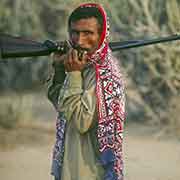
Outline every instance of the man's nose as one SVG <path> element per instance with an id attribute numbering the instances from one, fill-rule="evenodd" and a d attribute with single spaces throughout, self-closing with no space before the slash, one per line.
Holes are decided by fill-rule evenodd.
<path id="1" fill-rule="evenodd" d="M 83 33 L 79 33 L 77 40 L 77 44 L 79 45 L 83 45 L 85 41 L 85 35 L 84 37 Z"/>

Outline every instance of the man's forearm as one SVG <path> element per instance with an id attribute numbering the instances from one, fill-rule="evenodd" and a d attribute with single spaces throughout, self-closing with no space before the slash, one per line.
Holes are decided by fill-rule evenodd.
<path id="1" fill-rule="evenodd" d="M 53 84 L 62 84 L 63 83 L 66 76 L 65 71 L 64 65 L 59 65 L 57 66 L 53 65 L 54 71 L 53 80 Z"/>
<path id="2" fill-rule="evenodd" d="M 59 92 L 64 82 L 64 80 L 66 76 L 65 71 L 63 65 L 61 65 L 57 66 L 53 65 L 54 71 L 54 73 L 50 80 L 48 87 L 48 91 L 47 94 L 48 98 L 52 103 L 55 106 L 57 106 L 59 94 Z"/>

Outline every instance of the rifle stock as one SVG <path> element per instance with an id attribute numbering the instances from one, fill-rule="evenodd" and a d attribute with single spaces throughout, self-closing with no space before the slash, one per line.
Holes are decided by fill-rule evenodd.
<path id="1" fill-rule="evenodd" d="M 0 51 L 2 59 L 9 58 L 24 57 L 41 56 L 45 56 L 49 55 L 53 52 L 66 53 L 70 46 L 68 42 L 69 41 L 63 41 L 58 43 L 53 41 L 47 40 L 43 43 L 26 39 L 22 37 L 17 37 L 5 34 L 0 34 Z M 171 41 L 180 40 L 180 35 L 174 35 L 168 36 L 166 37 L 156 38 L 148 40 L 134 40 L 114 42 L 110 42 L 109 45 L 112 51 L 116 51 L 124 49 L 134 48 L 137 47 L 144 46 Z"/>
<path id="2" fill-rule="evenodd" d="M 36 41 L 29 40 L 21 37 L 17 37 L 5 34 L 0 34 L 0 41 L 1 57 L 4 58 L 8 58 L 25 57 L 40 56 L 44 56 L 48 55 L 56 49 L 56 47 L 54 43 L 50 44 L 50 42 L 48 47 L 47 44 L 38 42 Z"/>

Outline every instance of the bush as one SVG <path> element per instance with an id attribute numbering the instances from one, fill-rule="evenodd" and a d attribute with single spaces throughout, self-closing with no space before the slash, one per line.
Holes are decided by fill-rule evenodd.
<path id="1" fill-rule="evenodd" d="M 16 127 L 16 126 L 18 123 L 20 119 L 21 114 L 20 109 L 20 105 L 19 98 L 15 98 L 11 95 L 12 96 L 4 96 L 0 97 L 1 98 L 0 105 L 0 126 L 4 128 L 8 129 Z"/>

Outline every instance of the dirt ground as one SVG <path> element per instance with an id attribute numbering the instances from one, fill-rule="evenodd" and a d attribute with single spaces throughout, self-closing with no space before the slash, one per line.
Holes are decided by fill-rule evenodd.
<path id="1" fill-rule="evenodd" d="M 149 128 L 146 126 L 138 124 L 131 124 L 133 123 L 127 125 L 125 130 L 124 145 L 125 176 L 125 180 L 180 180 L 180 142 L 174 138 L 170 137 L 166 138 L 163 136 L 159 137 L 153 128 Z M 9 144 L 5 146 L 1 145 L 0 152 L 0 180 L 50 180 L 54 179 L 50 175 L 51 151 L 53 146 L 54 140 L 54 132 L 51 127 L 46 129 L 41 129 L 34 127 L 32 127 L 27 130 L 16 130 L 16 134 L 12 132 L 8 135 L 12 138 L 9 139 Z M 1 131 L 1 138 L 3 133 L 2 131 Z M 11 142 L 17 142 L 14 144 Z M 2 145 L 2 138 L 1 143 Z"/>

